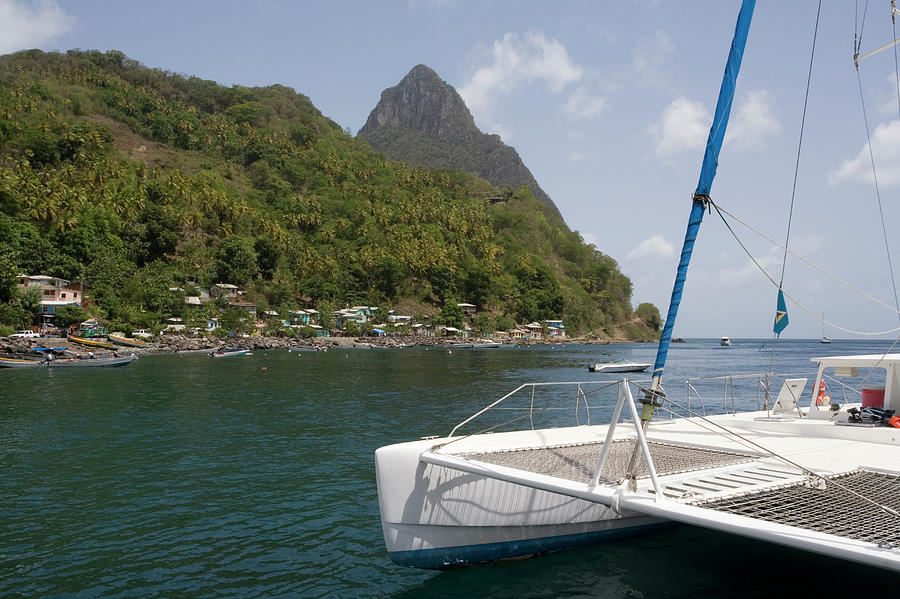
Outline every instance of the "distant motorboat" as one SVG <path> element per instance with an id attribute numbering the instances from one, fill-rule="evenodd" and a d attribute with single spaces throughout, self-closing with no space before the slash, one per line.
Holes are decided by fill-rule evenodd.
<path id="1" fill-rule="evenodd" d="M 731 344 L 729 337 L 725 336 L 724 336 L 720 338 L 720 345 L 723 346 L 730 346 Z"/>
<path id="2" fill-rule="evenodd" d="M 228 347 L 213 351 L 209 354 L 211 358 L 220 358 L 244 355 L 248 353 L 250 349 L 238 348 L 226 348 Z"/>
<path id="3" fill-rule="evenodd" d="M 609 362 L 593 364 L 588 366 L 589 372 L 602 373 L 639 372 L 646 370 L 651 365 L 648 363 L 639 363 L 628 360 L 618 360 Z"/>
<path id="4" fill-rule="evenodd" d="M 460 343 L 454 344 L 450 347 L 454 349 L 483 349 L 500 348 L 501 344 L 497 342 L 483 342 L 479 343 L 477 342 L 475 343 Z"/>
<path id="5" fill-rule="evenodd" d="M 824 313 L 822 313 L 822 336 L 820 339 L 820 343 L 825 344 L 829 344 L 831 343 L 831 339 L 825 335 L 825 326 Z"/>

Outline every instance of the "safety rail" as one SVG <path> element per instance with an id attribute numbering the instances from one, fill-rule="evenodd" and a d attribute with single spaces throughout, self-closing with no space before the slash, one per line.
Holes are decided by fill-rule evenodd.
<path id="1" fill-rule="evenodd" d="M 535 416 L 548 412 L 570 411 L 574 413 L 574 425 L 592 425 L 592 411 L 610 407 L 616 399 L 609 390 L 622 384 L 626 379 L 610 381 L 531 382 L 523 384 L 454 426 L 448 436 L 453 437 L 463 427 L 493 411 L 519 412 L 518 415 L 479 432 L 490 432 L 504 425 L 523 422 L 527 417 L 528 428 L 535 429 Z M 815 380 L 814 373 L 795 374 L 748 373 L 719 376 L 690 378 L 685 381 L 686 395 L 683 403 L 674 395 L 670 395 L 663 388 L 658 396 L 662 400 L 663 408 L 660 412 L 670 419 L 712 413 L 726 413 L 735 414 L 739 412 L 771 409 L 779 388 L 789 378 L 800 376 Z M 547 405 L 538 401 L 539 391 L 557 390 L 569 386 L 574 391 L 557 398 L 556 403 Z M 721 411 L 710 409 L 713 405 L 709 400 L 713 392 L 721 394 Z M 630 385 L 643 392 L 648 391 L 643 382 L 629 381 Z M 524 403 L 510 407 L 514 399 L 521 399 L 526 392 Z M 713 391 L 716 385 L 721 385 L 718 392 Z M 695 409 L 695 404 L 699 404 L 699 409 Z"/>
<path id="2" fill-rule="evenodd" d="M 492 410 L 510 410 L 521 411 L 528 410 L 528 416 L 531 429 L 534 429 L 535 403 L 535 394 L 538 388 L 558 388 L 566 386 L 575 386 L 574 398 L 570 397 L 562 401 L 557 405 L 546 406 L 537 408 L 539 412 L 551 410 L 564 410 L 571 409 L 561 407 L 563 401 L 574 401 L 574 415 L 576 424 L 580 424 L 579 417 L 579 410 L 583 404 L 587 426 L 591 424 L 591 406 L 587 396 L 620 385 L 619 381 L 600 383 L 593 381 L 577 381 L 575 382 L 536 382 L 523 384 L 456 425 L 448 436 L 453 437 L 460 428 Z M 498 407 L 524 390 L 531 390 L 530 399 L 527 407 Z M 505 422 L 504 424 L 523 419 L 524 415 Z"/>
<path id="3" fill-rule="evenodd" d="M 657 474 L 631 390 L 631 386 L 644 391 L 644 386 L 625 379 L 605 383 L 585 382 L 525 383 L 455 426 L 449 436 L 453 437 L 460 428 L 491 410 L 500 409 L 500 405 L 524 390 L 530 390 L 531 394 L 528 408 L 510 408 L 521 410 L 527 409 L 529 420 L 533 429 L 533 418 L 535 413 L 534 394 L 538 388 L 549 388 L 567 386 L 575 386 L 574 395 L 576 418 L 580 405 L 584 405 L 588 421 L 590 425 L 590 405 L 587 398 L 589 394 L 613 388 L 617 389 L 614 407 L 604 443 L 592 479 L 592 486 L 598 484 L 604 467 L 609 456 L 613 438 L 624 408 L 627 404 L 627 410 L 634 427 L 636 439 L 654 489 L 656 500 L 661 500 L 664 496 L 657 479 Z M 466 437 L 462 437 L 434 446 L 434 451 Z M 523 419 L 524 414 L 506 422 Z M 608 405 L 610 398 L 603 398 Z M 574 399 L 569 396 L 568 401 Z"/>
<path id="4" fill-rule="evenodd" d="M 698 414 L 703 416 L 707 415 L 706 405 L 699 389 L 700 385 L 721 382 L 722 413 L 733 414 L 744 411 L 772 409 L 775 396 L 782 385 L 789 379 L 800 377 L 815 381 L 815 372 L 799 374 L 776 374 L 771 372 L 738 374 L 707 377 L 698 377 L 690 378 L 685 381 L 686 393 L 685 409 L 688 415 Z M 755 385 L 739 385 L 741 402 L 739 406 L 735 400 L 735 382 L 745 381 L 750 382 L 756 379 Z M 700 412 L 695 412 L 692 408 L 692 402 L 695 398 L 700 405 Z M 749 402 L 750 394 L 755 395 L 755 405 Z M 794 397 L 795 403 L 799 404 L 800 397 Z"/>

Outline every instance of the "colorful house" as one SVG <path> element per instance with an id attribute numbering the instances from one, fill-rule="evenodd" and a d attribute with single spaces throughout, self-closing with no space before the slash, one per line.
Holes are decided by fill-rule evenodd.
<path id="1" fill-rule="evenodd" d="M 83 290 L 69 287 L 70 281 L 45 275 L 18 275 L 18 287 L 22 289 L 37 288 L 41 289 L 41 296 L 39 312 L 43 317 L 45 323 L 51 322 L 57 308 L 62 306 L 71 305 L 77 306 L 82 304 L 84 299 Z"/>
<path id="2" fill-rule="evenodd" d="M 547 335 L 549 339 L 557 340 L 566 338 L 566 334 L 565 327 L 562 320 L 546 320 L 544 321 L 547 331 Z"/>

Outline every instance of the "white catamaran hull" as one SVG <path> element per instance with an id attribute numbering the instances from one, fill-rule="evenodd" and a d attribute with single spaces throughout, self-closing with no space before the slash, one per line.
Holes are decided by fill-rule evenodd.
<path id="1" fill-rule="evenodd" d="M 653 531 L 665 525 L 667 521 L 638 514 L 619 514 L 603 505 L 488 477 L 421 462 L 420 455 L 445 439 L 434 439 L 386 446 L 376 450 L 376 474 L 385 543 L 391 559 L 398 564 L 411 567 L 439 569 L 527 556 L 615 540 Z M 525 446 L 540 443 L 539 434 L 527 431 L 470 438 L 469 449 L 488 450 L 497 443 Z M 607 427 L 578 427 L 579 432 L 595 430 L 586 437 L 595 440 Z"/>

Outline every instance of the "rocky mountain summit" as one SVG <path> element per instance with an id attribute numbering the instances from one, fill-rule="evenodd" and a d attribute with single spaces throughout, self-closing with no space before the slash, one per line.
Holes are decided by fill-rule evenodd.
<path id="1" fill-rule="evenodd" d="M 379 102 L 358 134 L 369 142 L 373 148 L 391 158 L 434 169 L 451 169 L 472 172 L 498 187 L 509 186 L 514 190 L 527 185 L 535 197 L 559 216 L 559 211 L 548 195 L 543 191 L 514 148 L 503 143 L 499 136 L 481 132 L 458 92 L 428 67 L 420 64 L 416 66 L 395 86 L 383 91 Z"/>

